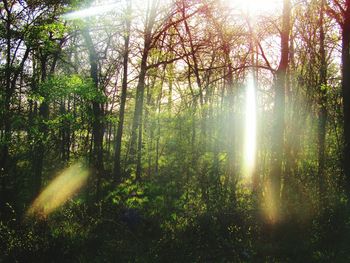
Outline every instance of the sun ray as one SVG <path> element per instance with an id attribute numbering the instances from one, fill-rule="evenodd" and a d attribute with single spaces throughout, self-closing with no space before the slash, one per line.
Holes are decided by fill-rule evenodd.
<path id="1" fill-rule="evenodd" d="M 102 15 L 106 13 L 111 12 L 116 9 L 121 5 L 117 3 L 110 3 L 108 4 L 99 5 L 95 6 L 92 6 L 88 8 L 75 11 L 68 13 L 64 15 L 63 16 L 64 19 L 69 20 L 79 19 L 88 17 Z"/>

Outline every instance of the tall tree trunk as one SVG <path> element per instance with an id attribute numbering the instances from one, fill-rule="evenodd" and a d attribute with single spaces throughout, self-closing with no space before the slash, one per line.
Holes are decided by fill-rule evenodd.
<path id="1" fill-rule="evenodd" d="M 125 22 L 126 29 L 125 33 L 124 42 L 123 66 L 123 74 L 122 87 L 119 114 L 118 126 L 117 130 L 115 146 L 114 169 L 114 180 L 119 181 L 121 178 L 121 147 L 123 131 L 124 120 L 126 100 L 127 96 L 128 68 L 129 46 L 130 38 L 130 32 L 131 22 L 130 18 L 131 12 L 131 1 L 129 0 L 126 13 L 127 13 L 127 18 Z"/>
<path id="2" fill-rule="evenodd" d="M 185 2 L 183 2 L 182 11 L 182 18 L 184 22 L 185 30 L 186 33 L 188 37 L 190 45 L 190 53 L 192 60 L 193 65 L 189 65 L 195 76 L 196 82 L 198 89 L 199 94 L 200 110 L 201 117 L 200 122 L 201 129 L 200 130 L 200 138 L 201 136 L 200 142 L 203 143 L 204 148 L 198 148 L 201 150 L 203 149 L 205 152 L 206 144 L 206 125 L 205 121 L 206 115 L 206 110 L 204 104 L 203 86 L 203 82 L 200 75 L 200 72 L 198 60 L 193 39 L 192 32 L 190 28 L 186 19 L 186 9 Z"/>
<path id="3" fill-rule="evenodd" d="M 147 63 L 148 58 L 151 47 L 152 37 L 152 29 L 155 21 L 156 13 L 156 9 L 157 1 L 152 1 L 152 4 L 149 3 L 149 8 L 146 23 L 145 30 L 144 47 L 143 49 L 140 67 L 140 72 L 136 89 L 136 99 L 135 108 L 132 126 L 132 131 L 130 145 L 130 154 L 129 163 L 136 163 L 136 179 L 140 180 L 141 176 L 142 143 L 142 125 L 143 107 L 144 99 L 145 81 L 147 70 L 148 70 Z"/>
<path id="4" fill-rule="evenodd" d="M 10 9 L 8 5 L 8 1 L 4 1 L 4 6 L 7 14 L 6 27 L 6 56 L 5 79 L 5 92 L 1 95 L 5 98 L 2 98 L 3 104 L 1 107 L 3 107 L 2 112 L 3 110 L 1 133 L 1 146 L 0 167 L 1 193 L 0 198 L 5 199 L 4 195 L 5 195 L 7 185 L 8 169 L 8 164 L 9 146 L 11 139 L 11 124 L 10 115 L 11 89 L 11 36 L 12 38 L 11 29 L 11 13 Z"/>
<path id="5" fill-rule="evenodd" d="M 290 21 L 290 16 L 291 10 L 290 0 L 284 0 L 283 5 L 282 32 L 281 30 L 281 59 L 276 73 L 276 77 L 274 85 L 275 93 L 273 115 L 272 148 L 272 154 L 269 191 L 270 191 L 271 196 L 275 213 L 278 213 L 280 204 L 281 184 L 281 180 L 283 171 L 282 166 L 284 151 L 285 112 L 285 91 L 286 77 L 288 65 L 289 45 Z"/>
<path id="6" fill-rule="evenodd" d="M 33 193 L 35 197 L 38 194 L 41 188 L 42 184 L 42 177 L 43 167 L 45 152 L 45 141 L 47 137 L 47 127 L 46 122 L 49 116 L 49 105 L 46 99 L 42 102 L 39 107 L 39 131 L 40 137 L 38 138 L 34 147 L 33 154 L 34 159 L 33 160 L 33 179 L 32 183 L 33 187 Z M 41 75 L 40 82 L 42 83 L 46 81 L 47 75 L 47 62 L 48 56 L 43 56 L 40 60 L 41 71 Z M 45 98 L 45 94 L 42 94 Z"/>
<path id="7" fill-rule="evenodd" d="M 346 181 L 346 190 L 349 198 L 350 196 L 350 73 L 349 75 L 350 69 L 350 0 L 346 0 L 345 9 L 345 14 L 344 21 L 342 27 L 342 94 L 343 98 L 344 128 L 344 144 L 343 163 L 343 167 L 345 175 Z"/>
<path id="8" fill-rule="evenodd" d="M 33 177 L 32 179 L 33 193 L 35 197 L 38 194 L 41 188 L 42 184 L 42 177 L 45 152 L 46 141 L 48 136 L 48 128 L 46 123 L 49 118 L 49 103 L 47 99 L 48 95 L 46 90 L 44 94 L 40 94 L 45 98 L 39 107 L 39 136 L 40 136 L 37 140 L 33 150 Z M 59 56 L 61 52 L 61 48 L 64 42 L 62 38 L 59 44 L 59 48 L 54 54 L 50 69 L 48 73 L 48 64 L 49 54 L 45 49 L 37 53 L 42 53 L 40 60 L 40 83 L 44 83 L 47 79 L 48 76 L 52 76 L 54 74 L 56 66 Z"/>
<path id="9" fill-rule="evenodd" d="M 101 178 L 104 174 L 103 155 L 103 135 L 104 131 L 103 122 L 103 110 L 102 103 L 99 102 L 97 98 L 92 101 L 93 116 L 92 131 L 93 140 L 92 155 L 91 163 L 92 161 L 92 167 L 94 171 L 96 183 L 96 192 L 95 196 L 97 202 L 100 198 L 100 190 Z M 82 30 L 83 36 L 88 49 L 89 54 L 90 70 L 90 77 L 92 78 L 95 88 L 99 93 L 98 64 L 98 56 L 96 51 L 91 37 L 89 32 L 86 28 Z"/>
<path id="10" fill-rule="evenodd" d="M 139 150 L 139 146 L 142 145 L 142 130 L 140 133 L 139 131 L 142 127 L 143 104 L 144 100 L 145 78 L 147 70 L 147 61 L 149 50 L 149 45 L 147 48 L 146 45 L 148 43 L 145 43 L 144 51 L 142 57 L 141 65 L 141 69 L 136 90 L 136 99 L 135 108 L 132 126 L 132 130 L 130 146 L 130 163 L 136 163 L 137 167 L 136 167 L 137 172 L 136 177 L 139 180 L 141 176 L 141 171 L 140 167 L 138 167 L 140 163 L 138 159 L 141 156 L 136 152 Z"/>

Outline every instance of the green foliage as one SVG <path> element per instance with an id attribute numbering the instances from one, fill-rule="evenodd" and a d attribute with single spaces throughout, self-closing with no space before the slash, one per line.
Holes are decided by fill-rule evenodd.
<path id="1" fill-rule="evenodd" d="M 38 102 L 42 102 L 44 99 L 48 102 L 58 102 L 63 99 L 71 98 L 76 95 L 79 98 L 83 101 L 90 102 L 94 101 L 102 103 L 106 101 L 105 97 L 100 90 L 96 90 L 93 84 L 91 79 L 84 79 L 77 75 L 73 75 L 69 76 L 53 76 L 51 77 L 40 85 L 37 92 L 33 94 L 31 98 L 38 101 Z"/>
<path id="2" fill-rule="evenodd" d="M 145 196 L 145 190 L 148 186 L 138 183 L 137 183 L 132 179 L 128 179 L 123 182 L 124 183 L 119 184 L 117 188 L 108 195 L 107 199 L 109 199 L 110 198 L 113 204 L 118 206 L 122 206 L 130 208 L 142 208 L 149 201 L 147 196 Z"/>
<path id="3" fill-rule="evenodd" d="M 63 23 L 56 22 L 54 23 L 50 23 L 38 25 L 34 25 L 27 30 L 26 33 L 25 38 L 28 45 L 34 47 L 38 48 L 42 48 L 44 51 L 48 53 L 57 51 L 59 47 L 58 41 L 54 41 L 54 39 L 60 39 L 64 36 L 66 29 Z"/>

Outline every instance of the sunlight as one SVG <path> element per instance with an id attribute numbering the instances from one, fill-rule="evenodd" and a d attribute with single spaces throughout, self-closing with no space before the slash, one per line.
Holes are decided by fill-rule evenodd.
<path id="1" fill-rule="evenodd" d="M 113 2 L 110 3 L 102 5 L 92 6 L 88 8 L 68 13 L 64 15 L 63 14 L 63 18 L 67 20 L 71 20 L 89 17 L 92 16 L 102 15 L 106 13 L 114 11 L 118 6 L 120 4 Z"/>
<path id="2" fill-rule="evenodd" d="M 67 168 L 56 177 L 41 193 L 35 200 L 27 212 L 27 216 L 32 216 L 45 217 L 55 210 L 57 208 L 63 204 L 86 183 L 89 174 L 88 170 L 81 165 L 82 164 L 77 163 Z"/>
<path id="3" fill-rule="evenodd" d="M 264 13 L 271 12 L 275 11 L 282 6 L 282 1 L 280 0 L 228 0 L 233 8 L 238 8 L 245 12 L 247 12 L 254 15 Z"/>
<path id="4" fill-rule="evenodd" d="M 245 128 L 244 135 L 245 133 L 244 144 L 244 153 L 243 172 L 245 177 L 251 177 L 254 170 L 255 163 L 256 147 L 256 100 L 254 82 L 253 75 L 250 73 L 247 78 L 246 86 L 245 103 Z"/>

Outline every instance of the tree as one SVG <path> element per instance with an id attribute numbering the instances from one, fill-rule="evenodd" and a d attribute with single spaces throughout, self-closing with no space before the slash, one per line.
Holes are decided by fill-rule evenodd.
<path id="1" fill-rule="evenodd" d="M 138 82 L 136 87 L 135 108 L 134 112 L 130 142 L 129 164 L 136 164 L 136 177 L 138 181 L 141 177 L 142 167 L 142 138 L 143 130 L 142 126 L 144 97 L 147 71 L 151 68 L 155 68 L 163 64 L 168 64 L 179 59 L 179 57 L 176 57 L 170 60 L 157 62 L 153 65 L 148 65 L 148 59 L 150 54 L 153 49 L 157 48 L 158 41 L 163 34 L 168 31 L 171 27 L 184 21 L 198 12 L 198 10 L 196 10 L 184 17 L 182 17 L 174 21 L 170 18 L 180 11 L 175 8 L 171 8 L 166 13 L 163 9 L 159 12 L 161 6 L 159 1 L 152 1 L 148 2 L 147 9 L 145 16 L 145 21 L 143 35 L 143 47 L 141 53 L 141 60 L 139 68 Z M 156 18 L 162 22 L 157 23 Z M 159 17 L 161 13 L 162 17 Z"/>
<path id="2" fill-rule="evenodd" d="M 16 3 L 9 1 L 3 1 L 2 5 L 1 18 L 4 31 L 5 45 L 3 46 L 6 53 L 5 58 L 5 64 L 3 76 L 4 81 L 3 86 L 4 87 L 1 91 L 1 126 L 0 155 L 0 177 L 1 185 L 0 194 L 5 201 L 8 197 L 5 192 L 9 185 L 10 180 L 9 168 L 11 167 L 9 149 L 11 145 L 12 137 L 11 105 L 17 82 L 23 69 L 30 52 L 30 47 L 23 44 L 26 30 L 20 31 L 15 31 L 12 29 L 16 23 L 23 23 L 20 20 L 21 16 L 19 16 L 21 10 L 16 10 Z"/>
<path id="3" fill-rule="evenodd" d="M 93 118 L 92 129 L 93 142 L 92 157 L 92 164 L 93 170 L 95 174 L 96 184 L 96 200 L 98 201 L 100 198 L 100 188 L 102 176 L 104 175 L 103 150 L 103 143 L 104 127 L 103 120 L 104 116 L 103 109 L 103 105 L 101 101 L 102 97 L 97 95 L 102 94 L 99 79 L 99 69 L 98 67 L 99 61 L 98 55 L 89 32 L 88 28 L 82 28 L 82 34 L 86 44 L 89 56 L 90 70 L 90 76 L 92 80 L 97 96 L 95 96 L 92 101 Z"/>
<path id="4" fill-rule="evenodd" d="M 130 31 L 131 25 L 131 0 L 127 1 L 127 6 L 125 14 L 125 20 L 124 39 L 123 62 L 123 74 L 121 95 L 120 102 L 119 113 L 118 126 L 117 130 L 115 146 L 114 169 L 114 180 L 120 180 L 122 175 L 121 164 L 121 148 L 123 131 L 125 110 L 126 100 L 127 96 L 128 76 L 129 47 L 130 38 L 131 30 Z"/>
<path id="5" fill-rule="evenodd" d="M 342 29 L 342 94 L 343 98 L 344 130 L 344 148 L 343 163 L 346 181 L 346 191 L 350 197 L 350 73 L 349 75 L 350 69 L 350 0 L 346 0 L 345 3 L 344 9 L 342 10 L 343 20 L 341 25 Z"/>
<path id="6" fill-rule="evenodd" d="M 270 189 L 272 197 L 274 209 L 275 209 L 277 213 L 280 205 L 281 183 L 281 179 L 283 174 L 282 161 L 283 163 L 284 147 L 285 115 L 285 93 L 287 77 L 287 73 L 289 53 L 290 18 L 291 14 L 291 7 L 290 0 L 284 0 L 283 5 L 282 25 L 281 34 L 281 56 L 279 65 L 276 74 L 274 86 L 275 95 L 274 100 L 273 120 L 271 160 L 270 185 L 271 189 Z"/>
<path id="7" fill-rule="evenodd" d="M 318 151 L 318 168 L 319 184 L 320 200 L 322 200 L 325 193 L 325 180 L 324 176 L 325 162 L 325 150 L 326 136 L 327 114 L 327 93 L 326 95 L 327 87 L 327 66 L 325 44 L 324 19 L 325 0 L 321 0 L 320 6 L 319 25 L 320 30 L 319 33 L 320 51 L 319 49 L 320 57 L 320 79 L 319 83 L 320 90 L 319 107 L 320 107 L 318 115 L 319 119 L 318 128 L 318 143 L 319 147 Z"/>
<path id="8" fill-rule="evenodd" d="M 343 109 L 343 160 L 342 160 L 346 183 L 345 187 L 348 197 L 350 196 L 350 75 L 347 73 L 350 72 L 350 1 L 348 0 L 343 1 L 333 0 L 333 6 L 328 6 L 327 10 L 329 15 L 338 22 L 341 28 L 341 38 L 342 42 L 341 57 L 342 66 L 341 64 L 341 78 L 342 80 L 341 85 L 342 89 Z"/>
<path id="9" fill-rule="evenodd" d="M 132 132 L 130 142 L 130 163 L 136 163 L 136 178 L 139 180 L 141 177 L 141 172 L 142 142 L 142 121 L 143 109 L 144 97 L 146 74 L 148 69 L 147 64 L 148 57 L 151 49 L 153 40 L 152 37 L 153 28 L 155 25 L 156 14 L 159 1 L 148 1 L 144 32 L 143 47 L 140 66 L 140 71 L 138 79 L 138 83 L 136 89 L 136 98 L 135 107 L 133 120 L 132 127 Z"/>

